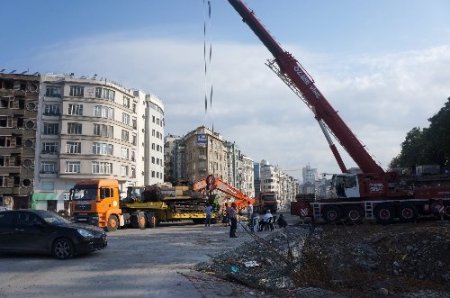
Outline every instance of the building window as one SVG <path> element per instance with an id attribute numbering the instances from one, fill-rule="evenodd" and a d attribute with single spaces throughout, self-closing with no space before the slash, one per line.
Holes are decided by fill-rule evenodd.
<path id="1" fill-rule="evenodd" d="M 65 172 L 68 173 L 80 173 L 80 162 L 78 161 L 67 161 L 66 163 Z"/>
<path id="2" fill-rule="evenodd" d="M 130 123 L 130 115 L 126 113 L 122 113 L 122 122 L 127 125 L 131 124 Z"/>
<path id="3" fill-rule="evenodd" d="M 81 153 L 81 142 L 67 142 L 66 148 L 66 152 L 72 154 Z"/>
<path id="4" fill-rule="evenodd" d="M 121 150 L 121 157 L 125 159 L 128 159 L 129 157 L 129 149 L 125 147 L 122 147 Z"/>
<path id="5" fill-rule="evenodd" d="M 80 123 L 68 123 L 68 134 L 78 134 L 78 135 L 82 134 L 82 124 Z"/>
<path id="6" fill-rule="evenodd" d="M 55 142 L 44 142 L 43 145 L 43 153 L 48 153 L 52 154 L 57 153 L 57 143 Z"/>
<path id="7" fill-rule="evenodd" d="M 100 87 L 96 87 L 95 92 L 95 97 L 104 99 L 114 101 L 115 97 L 115 91 L 110 89 Z"/>
<path id="8" fill-rule="evenodd" d="M 59 115 L 59 106 L 55 104 L 46 104 L 44 107 L 44 109 L 43 114 L 47 116 L 55 116 Z"/>
<path id="9" fill-rule="evenodd" d="M 9 136 L 0 136 L 0 147 L 5 148 L 11 147 L 11 137 Z"/>
<path id="10" fill-rule="evenodd" d="M 113 137 L 113 126 L 109 126 L 104 124 L 94 124 L 94 130 L 93 134 L 98 136 L 109 137 Z"/>
<path id="11" fill-rule="evenodd" d="M 121 176 L 128 176 L 128 166 L 124 165 L 121 165 Z"/>
<path id="12" fill-rule="evenodd" d="M 41 164 L 41 173 L 55 173 L 56 171 L 56 163 L 52 161 L 42 161 Z"/>
<path id="13" fill-rule="evenodd" d="M 9 167 L 10 165 L 10 156 L 0 156 L 0 167 Z"/>
<path id="14" fill-rule="evenodd" d="M 59 127 L 58 123 L 44 123 L 44 132 L 42 132 L 46 135 L 58 135 L 59 133 Z"/>
<path id="15" fill-rule="evenodd" d="M 71 96 L 75 96 L 80 97 L 84 96 L 84 86 L 74 85 L 72 86 L 70 86 L 70 90 L 69 95 Z"/>
<path id="16" fill-rule="evenodd" d="M 113 146 L 112 144 L 102 143 L 93 143 L 92 150 L 93 148 L 93 154 L 100 155 L 113 155 Z"/>
<path id="17" fill-rule="evenodd" d="M 83 105 L 81 104 L 69 104 L 68 109 L 68 114 L 71 115 L 78 115 L 82 116 L 83 114 Z"/>
<path id="18" fill-rule="evenodd" d="M 8 176 L 2 176 L 4 175 L 0 176 L 0 187 L 7 187 L 8 185 Z"/>
<path id="19" fill-rule="evenodd" d="M 12 126 L 12 119 L 13 121 L 12 117 L 6 116 L 0 116 L 0 127 L 5 128 L 11 128 Z"/>
<path id="20" fill-rule="evenodd" d="M 61 89 L 60 87 L 52 86 L 47 86 L 45 96 L 50 97 L 61 97 Z"/>
<path id="21" fill-rule="evenodd" d="M 131 101 L 129 97 L 125 96 L 123 96 L 123 106 L 127 108 L 130 108 L 130 103 Z"/>
<path id="22" fill-rule="evenodd" d="M 110 119 L 114 119 L 114 109 L 110 107 L 99 105 L 98 105 L 94 107 L 94 116 L 96 117 L 100 117 Z"/>
<path id="23" fill-rule="evenodd" d="M 92 164 L 92 173 L 95 174 L 111 174 L 112 172 L 112 163 L 104 162 L 93 161 Z"/>
<path id="24" fill-rule="evenodd" d="M 127 142 L 129 141 L 129 131 L 123 129 L 122 132 L 121 136 L 121 140 Z"/>

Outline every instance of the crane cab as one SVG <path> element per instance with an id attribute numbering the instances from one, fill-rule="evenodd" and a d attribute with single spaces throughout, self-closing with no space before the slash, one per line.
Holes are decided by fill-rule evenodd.
<path id="1" fill-rule="evenodd" d="M 332 177 L 331 187 L 332 193 L 334 198 L 360 198 L 361 196 L 360 192 L 358 174 L 351 174 L 343 173 L 341 174 L 334 174 Z"/>

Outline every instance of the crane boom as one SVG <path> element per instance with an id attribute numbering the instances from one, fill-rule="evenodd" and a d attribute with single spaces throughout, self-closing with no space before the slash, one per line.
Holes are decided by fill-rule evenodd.
<path id="1" fill-rule="evenodd" d="M 318 121 L 323 121 L 350 156 L 364 173 L 370 173 L 382 175 L 386 172 L 379 166 L 366 150 L 363 144 L 357 138 L 316 86 L 313 79 L 296 59 L 288 52 L 284 50 L 275 40 L 259 21 L 251 10 L 240 0 L 228 0 L 233 7 L 262 42 L 275 58 L 275 61 L 283 75 L 287 77 L 292 83 L 299 90 L 308 106 L 310 107 Z M 341 170 L 345 169 L 339 160 L 338 161 Z M 336 152 L 333 153 L 336 158 Z"/>

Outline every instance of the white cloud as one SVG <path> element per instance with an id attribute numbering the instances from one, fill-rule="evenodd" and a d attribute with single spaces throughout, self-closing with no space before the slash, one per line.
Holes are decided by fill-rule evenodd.
<path id="1" fill-rule="evenodd" d="M 107 36 L 74 41 L 63 45 L 55 45 L 42 51 L 35 59 L 36 68 L 42 70 L 90 75 L 96 73 L 122 83 L 125 86 L 150 92 L 160 97 L 165 105 L 167 125 L 166 133 L 182 135 L 202 124 L 211 125 L 228 140 L 235 141 L 244 153 L 256 161 L 265 159 L 286 169 L 300 168 L 308 163 L 322 172 L 337 172 L 338 168 L 312 113 L 263 63 L 271 56 L 262 45 L 242 45 L 231 43 L 214 44 L 211 80 L 214 86 L 213 108 L 205 117 L 204 102 L 203 44 L 181 40 L 157 39 L 132 39 L 121 36 Z M 416 126 L 428 126 L 427 119 L 439 110 L 450 95 L 450 45 L 426 50 L 373 57 L 338 57 L 324 54 L 314 55 L 297 48 L 293 53 L 304 60 L 303 64 L 315 79 L 318 86 L 348 125 L 369 149 L 385 169 L 398 151 L 407 131 Z M 346 166 L 353 166 L 352 161 Z M 292 175 L 299 176 L 300 172 Z"/>

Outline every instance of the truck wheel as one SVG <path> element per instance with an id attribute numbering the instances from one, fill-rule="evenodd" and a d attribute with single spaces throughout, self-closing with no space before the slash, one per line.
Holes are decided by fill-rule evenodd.
<path id="1" fill-rule="evenodd" d="M 399 219 L 403 222 L 410 222 L 414 221 L 417 217 L 418 213 L 417 209 L 414 205 L 410 204 L 401 204 L 398 209 L 398 215 Z"/>
<path id="2" fill-rule="evenodd" d="M 115 215 L 110 215 L 108 219 L 106 230 L 109 232 L 116 231 L 118 229 L 119 225 L 119 221 L 117 216 Z"/>
<path id="3" fill-rule="evenodd" d="M 146 228 L 146 223 L 147 225 L 146 219 L 144 215 L 138 215 L 137 220 L 137 224 L 138 228 L 142 230 Z"/>
<path id="4" fill-rule="evenodd" d="M 350 224 L 361 224 L 363 220 L 364 216 L 364 211 L 362 207 L 358 206 L 351 206 L 347 208 L 346 209 L 346 222 Z"/>
<path id="5" fill-rule="evenodd" d="M 131 224 L 132 228 L 134 228 L 145 229 L 146 225 L 146 220 L 144 214 L 138 213 L 134 213 L 136 214 L 132 214 L 131 219 Z"/>
<path id="6" fill-rule="evenodd" d="M 341 219 L 342 217 L 342 210 L 339 206 L 333 205 L 327 205 L 329 206 L 325 206 L 322 211 L 322 215 L 324 219 L 327 223 L 334 223 Z"/>
<path id="7" fill-rule="evenodd" d="M 381 224 L 388 224 L 393 223 L 395 210 L 393 206 L 388 204 L 384 204 L 377 206 L 374 211 L 377 222 Z"/>
<path id="8" fill-rule="evenodd" d="M 148 226 L 151 228 L 155 228 L 157 226 L 158 222 L 158 220 L 156 216 L 151 216 L 148 222 Z"/>

